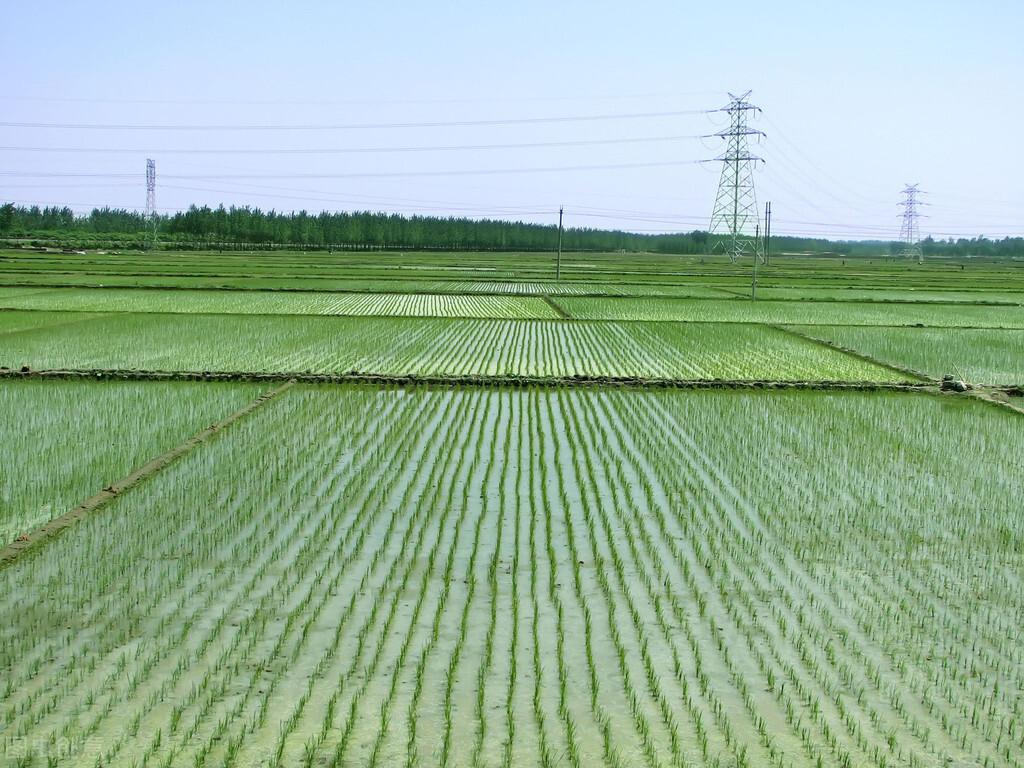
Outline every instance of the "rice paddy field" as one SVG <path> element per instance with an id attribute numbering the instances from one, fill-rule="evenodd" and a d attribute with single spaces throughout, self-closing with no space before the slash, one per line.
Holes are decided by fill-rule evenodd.
<path id="1" fill-rule="evenodd" d="M 859 350 L 879 360 L 901 363 L 937 379 L 946 373 L 959 373 L 969 380 L 999 385 L 1024 385 L 1024 331 L 987 329 L 885 328 L 855 326 L 804 326 L 792 329 L 822 339 L 832 344 Z"/>
<path id="2" fill-rule="evenodd" d="M 25 294 L 15 290 L 6 292 L 0 299 L 4 307 L 10 309 L 145 313 L 150 312 L 228 314 L 399 316 L 439 317 L 550 318 L 558 316 L 557 312 L 539 298 L 497 295 L 411 294 L 211 291 L 173 291 L 118 289 L 62 289 L 41 292 L 29 288 Z"/>
<path id="3" fill-rule="evenodd" d="M 0 311 L 0 365 L 41 369 L 137 369 L 161 371 L 273 372 L 341 374 L 504 377 L 512 381 L 525 377 L 778 380 L 902 381 L 908 376 L 881 365 L 847 355 L 783 330 L 760 325 L 584 322 L 415 318 L 334 318 L 200 315 L 102 314 Z"/>
<path id="4" fill-rule="evenodd" d="M 0 262 L 0 766 L 535 766 L 852 768 L 1024 766 L 1024 305 L 1024 264 L 779 259 L 761 270 L 762 295 L 751 301 L 749 273 L 714 258 L 568 253 L 556 283 L 547 254 L 243 253 L 64 254 L 10 250 Z M 939 387 L 946 373 L 970 386 L 964 393 Z"/>
<path id="5" fill-rule="evenodd" d="M 625 321 L 748 322 L 816 325 L 968 327 L 1024 329 L 1024 307 L 958 303 L 954 305 L 932 302 L 908 303 L 853 301 L 814 301 L 776 300 L 744 301 L 739 297 L 729 300 L 703 300 L 683 301 L 658 297 L 646 299 L 573 298 L 561 299 L 559 303 L 574 317 L 580 319 Z"/>

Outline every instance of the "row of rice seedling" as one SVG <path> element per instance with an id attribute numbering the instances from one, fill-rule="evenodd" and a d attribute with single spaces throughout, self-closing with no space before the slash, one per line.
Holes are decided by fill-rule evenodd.
<path id="1" fill-rule="evenodd" d="M 346 294 L 342 300 L 338 300 L 332 314 L 415 316 L 436 317 L 557 318 L 557 312 L 538 299 L 507 296 L 433 294 Z"/>
<path id="2" fill-rule="evenodd" d="M 492 318 L 501 319 L 558 318 L 557 311 L 538 297 L 479 294 L 384 293 L 346 293 L 259 291 L 231 291 L 116 289 L 10 289 L 26 292 L 0 295 L 0 308 L 98 312 L 131 312 L 391 316 Z M 806 324 L 867 325 L 1004 328 L 1024 328 L 1024 317 L 1017 307 L 970 304 L 951 305 L 839 301 L 802 302 L 796 301 L 741 301 L 736 298 L 718 300 L 702 298 L 615 298 L 567 296 L 558 298 L 562 305 L 574 318 L 597 320 L 640 320 Z"/>
<path id="3" fill-rule="evenodd" d="M 785 628 L 787 621 L 793 622 L 793 610 L 799 623 L 799 630 L 792 640 L 801 660 L 811 671 L 803 682 L 783 658 L 777 661 L 779 668 L 774 672 L 765 659 L 765 653 L 756 648 L 750 635 L 746 638 L 753 657 L 747 665 L 755 663 L 764 673 L 769 690 L 773 687 L 773 678 L 778 679 L 783 672 L 789 677 L 797 692 L 809 702 L 811 717 L 818 722 L 820 743 L 816 745 L 813 737 L 802 726 L 798 731 L 810 758 L 821 759 L 821 750 L 826 748 L 833 753 L 830 761 L 837 761 L 841 764 L 852 760 L 855 764 L 861 760 L 884 765 L 887 754 L 876 734 L 874 741 L 866 733 L 850 709 L 852 705 L 842 701 L 839 694 L 856 681 L 849 668 L 840 663 L 835 672 L 830 672 L 807 648 L 805 641 L 808 629 L 798 607 L 808 596 L 797 591 L 791 600 L 781 593 L 791 615 L 779 615 L 780 627 Z M 797 583 L 792 572 L 787 574 L 788 568 L 778 569 L 769 558 L 768 564 L 755 561 L 745 567 L 742 556 L 752 531 L 737 530 L 728 525 L 725 530 L 719 545 L 714 547 L 714 538 L 705 530 L 697 539 L 713 547 L 713 561 L 724 563 L 732 592 L 719 590 L 722 596 L 722 609 L 729 615 L 735 615 L 744 601 L 751 603 L 749 596 L 735 592 L 738 577 L 746 573 L 751 585 L 749 593 L 755 596 L 765 589 L 773 593 L 777 588 L 772 586 L 771 581 L 782 578 L 778 588 L 785 588 L 788 582 Z M 866 706 L 872 723 L 884 722 L 892 725 L 894 718 L 901 720 L 914 736 L 923 742 L 923 749 L 934 754 L 925 760 L 941 759 L 935 756 L 970 748 L 970 740 L 945 734 L 946 738 L 928 739 L 928 730 L 932 724 L 921 725 L 925 718 L 918 711 L 923 705 L 920 701 L 908 700 L 901 695 L 901 685 L 906 684 L 914 696 L 919 693 L 911 681 L 904 680 L 899 683 L 890 683 L 883 689 L 889 704 L 871 704 L 869 688 L 867 704 L 862 703 L 863 687 L 858 695 L 858 706 Z M 759 713 L 766 711 L 762 705 L 756 705 L 748 685 L 749 677 L 730 671 L 730 675 L 735 682 L 745 706 L 758 730 L 763 736 L 766 732 Z M 668 425 L 670 429 L 684 435 L 694 422 L 694 416 L 702 417 L 699 409 L 688 409 L 687 419 L 676 422 L 662 418 L 650 421 L 650 434 L 658 434 L 660 426 Z M 674 469 L 670 460 L 647 468 L 636 476 L 642 481 L 644 477 L 657 477 L 659 467 L 667 466 L 663 482 L 669 487 L 670 478 L 685 477 L 685 461 L 680 469 Z M 734 630 L 740 637 L 751 626 L 758 634 L 760 622 L 754 606 L 746 616 L 736 616 Z M 699 444 L 679 446 L 679 441 L 669 439 L 670 451 L 688 459 L 696 456 L 705 461 L 706 457 Z M 900 762 L 910 759 L 911 763 L 918 759 L 916 751 L 903 754 L 897 749 L 895 736 L 887 736 L 885 742 L 891 752 L 896 749 Z M 808 681 L 815 683 L 820 680 L 826 683 L 824 691 L 828 696 L 822 700 L 816 699 L 808 691 Z M 720 526 L 722 521 L 734 518 L 741 524 L 743 519 L 727 508 L 710 517 L 711 521 Z M 774 760 L 777 753 L 770 740 L 762 738 L 768 753 L 754 762 L 759 763 Z M 846 651 L 859 661 L 863 660 L 863 641 L 847 646 Z M 786 704 L 787 724 L 799 721 L 799 711 L 788 700 Z M 836 651 L 830 647 L 835 638 L 826 641 L 823 647 L 823 656 L 832 666 Z M 784 641 L 776 638 L 766 649 L 776 655 Z M 778 407 L 773 406 L 770 415 L 766 414 L 766 423 L 778 421 Z M 852 629 L 847 626 L 839 628 L 840 638 L 845 640 Z M 876 666 L 872 673 L 876 689 L 885 684 L 878 682 L 879 671 Z M 998 752 L 998 733 L 986 733 L 997 742 L 992 754 Z M 828 709 L 830 698 L 836 701 L 835 711 L 831 713 L 832 721 Z M 822 428 L 820 424 L 808 426 L 808 434 L 813 435 L 814 430 Z M 826 610 L 827 627 L 833 627 L 834 620 Z M 743 455 L 744 451 L 734 451 L 741 462 L 749 461 Z M 790 487 L 801 488 L 801 483 L 789 478 Z M 731 432 L 724 430 L 718 436 L 724 441 Z M 758 545 L 763 544 L 763 531 L 758 530 Z M 828 676 L 838 674 L 838 680 L 828 684 Z M 700 471 L 706 472 L 714 466 L 713 460 Z M 892 711 L 887 718 L 882 706 L 889 706 Z M 625 454 L 630 456 L 650 454 L 646 451 Z M 675 538 L 667 534 L 661 540 L 671 542 Z M 739 419 L 732 419 L 731 428 L 736 429 Z M 843 735 L 836 725 L 845 728 L 847 735 Z M 1011 654 L 1009 663 L 1016 664 L 1016 660 Z M 843 745 L 843 738 L 851 739 L 849 744 Z M 811 601 L 820 596 L 821 592 L 811 596 Z M 703 481 L 707 485 L 711 480 L 704 476 Z M 655 488 L 653 497 L 657 497 L 659 489 Z M 738 540 L 744 547 L 735 547 Z M 778 553 L 785 560 L 785 551 Z M 1011 498 L 997 495 L 996 499 Z M 752 464 L 756 473 L 758 464 Z M 709 439 L 708 444 L 718 444 Z M 773 604 L 772 609 L 777 610 L 778 606 Z M 947 720 L 942 717 L 943 727 Z M 864 475 L 871 471 L 865 468 Z M 728 658 L 725 663 L 731 668 Z M 893 417 L 890 412 L 885 418 Z M 721 623 L 722 617 L 715 620 Z"/>
<path id="4" fill-rule="evenodd" d="M 61 313 L 0 313 L 12 326 L 0 348 L 0 366 L 15 368 L 27 365 L 35 369 L 126 369 L 212 371 L 359 373 L 407 375 L 570 377 L 574 376 L 699 379 L 897 381 L 909 377 L 769 327 L 735 324 L 631 323 L 406 318 L 339 318 L 133 314 L 79 315 L 64 321 Z M 21 317 L 38 327 L 20 328 Z"/>
<path id="5" fill-rule="evenodd" d="M 1016 416 L 979 402 L 952 403 L 924 395 L 640 392 L 556 389 L 454 390 L 295 387 L 54 541 L 0 572 L 0 669 L 0 752 L 28 765 L 54 756 L 79 765 L 610 765 L 615 766 L 1022 765 L 1024 736 L 1020 729 L 1024 658 L 1020 643 L 1022 524 L 1012 503 L 1024 490 L 1021 472 L 978 470 L 1024 448 Z M 969 430 L 962 454 L 947 450 Z"/>
<path id="6" fill-rule="evenodd" d="M 542 295 L 681 296 L 708 298 L 727 298 L 734 295 L 727 291 L 697 284 L 657 284 L 586 281 L 488 280 L 454 280 L 394 278 L 361 278 L 348 276 L 345 270 L 316 268 L 293 271 L 258 270 L 243 274 L 215 267 L 199 268 L 189 266 L 190 273 L 181 272 L 183 265 L 146 265 L 141 270 L 138 265 L 53 271 L 20 271 L 0 269 L 0 295 L 24 296 L 27 286 L 119 288 L 145 288 L 294 291 L 389 293 Z"/>
<path id="7" fill-rule="evenodd" d="M 660 519 L 662 537 L 676 558 L 684 561 L 689 557 L 698 569 L 697 574 L 709 583 L 710 590 L 698 599 L 698 610 L 701 615 L 712 613 L 710 632 L 721 658 L 712 660 L 724 666 L 728 679 L 742 702 L 749 722 L 746 727 L 759 733 L 759 753 L 754 759 L 754 764 L 777 763 L 781 753 L 778 745 L 769 734 L 779 737 L 793 736 L 779 725 L 769 730 L 764 717 L 772 712 L 771 704 L 758 700 L 761 681 L 739 669 L 756 667 L 764 676 L 764 685 L 771 691 L 773 676 L 786 674 L 801 695 L 805 695 L 801 679 L 783 662 L 778 650 L 785 648 L 785 638 L 776 638 L 765 648 L 756 648 L 749 633 L 745 637 L 748 647 L 724 645 L 722 637 L 743 637 L 748 628 L 767 634 L 767 629 L 760 628 L 756 608 L 751 607 L 747 591 L 766 590 L 776 592 L 787 602 L 788 595 L 780 590 L 786 585 L 772 586 L 772 572 L 761 564 L 753 569 L 744 558 L 745 551 L 734 546 L 737 540 L 743 543 L 746 536 L 742 523 L 728 503 L 722 504 L 721 491 L 715 488 L 717 479 L 702 464 L 706 457 L 699 445 L 679 445 L 688 460 L 665 466 L 647 467 L 646 495 L 651 499 L 660 493 L 677 494 L 688 503 L 694 475 L 703 475 L 701 481 L 715 496 L 697 516 L 692 509 L 688 520 L 683 519 L 684 540 L 699 542 L 692 554 L 676 548 L 672 541 L 680 538 Z M 800 721 L 792 715 L 793 701 L 783 697 L 777 703 L 785 706 L 787 727 L 796 729 L 808 758 L 818 760 L 832 752 L 829 761 L 848 759 L 848 747 L 840 746 L 827 722 L 820 723 L 821 734 L 817 736 L 798 726 Z M 701 585 L 687 568 L 684 573 L 694 591 L 700 596 Z M 727 738 L 736 728 L 726 717 L 719 723 Z M 698 645 L 694 653 L 699 671 L 704 666 Z M 683 489 L 672 489 L 673 478 L 683 478 Z"/>
<path id="8" fill-rule="evenodd" d="M 433 281 L 427 284 L 431 289 L 445 292 L 503 294 L 510 293 L 540 295 L 576 295 L 594 292 L 602 295 L 613 287 L 589 283 L 559 282 L 473 280 L 463 280 L 461 281 Z"/>
<path id="9" fill-rule="evenodd" d="M 102 319 L 105 315 L 92 313 L 56 312 L 11 311 L 0 311 L 0 338 L 4 345 L 13 337 L 9 335 L 37 329 L 52 328 L 94 320 Z"/>
<path id="10" fill-rule="evenodd" d="M 228 416 L 258 395 L 260 388 L 249 385 L 219 384 L 205 387 L 190 383 L 113 383 L 29 380 L 0 383 L 0 527 L 0 547 L 63 513 L 152 458 L 176 446 L 215 421 Z"/>
<path id="11" fill-rule="evenodd" d="M 470 266 L 424 270 L 422 265 L 368 265 L 360 269 L 346 263 L 291 254 L 281 258 L 265 256 L 256 261 L 227 254 L 207 255 L 168 254 L 158 257 L 137 254 L 69 259 L 68 255 L 35 258 L 22 254 L 0 256 L 0 294 L 12 289 L 3 286 L 62 286 L 269 289 L 429 293 L 466 293 L 692 297 L 697 298 L 748 297 L 749 274 L 715 270 L 707 263 L 688 273 L 668 267 L 647 283 L 632 270 L 628 259 L 612 272 L 576 273 L 571 279 L 553 280 L 553 263 L 545 261 L 540 269 L 521 274 L 508 270 L 480 270 Z M 858 272 L 854 276 L 835 265 L 827 272 L 783 271 L 765 273 L 757 294 L 763 299 L 1006 304 L 1021 305 L 1024 295 L 1006 275 L 956 274 L 921 280 L 904 273 L 895 278 L 883 270 Z"/>
<path id="12" fill-rule="evenodd" d="M 929 398 L 902 398 L 904 414 L 897 420 L 883 400 L 821 396 L 803 400 L 827 418 L 780 423 L 778 407 L 766 408 L 758 399 L 731 400 L 731 412 L 763 411 L 748 447 L 777 446 L 751 462 L 742 450 L 715 457 L 738 498 L 770 497 L 779 500 L 762 513 L 752 503 L 748 512 L 759 542 L 776 542 L 776 555 L 806 585 L 807 595 L 797 616 L 800 638 L 821 637 L 819 656 L 798 647 L 803 664 L 816 672 L 834 667 L 840 678 L 826 693 L 853 740 L 871 743 L 859 706 L 875 728 L 889 728 L 882 747 L 870 747 L 871 763 L 921 764 L 962 759 L 981 765 L 1018 765 L 1024 757 L 1024 743 L 1018 727 L 1024 672 L 1020 641 L 1020 561 L 1024 529 L 1012 502 L 1020 492 L 1020 474 L 999 464 L 1006 447 L 1021 441 L 1017 417 L 974 403 L 939 403 Z M 750 425 L 747 419 L 725 416 L 701 437 L 709 443 Z M 691 424 L 692 408 L 675 409 L 673 426 Z M 850 434 L 872 434 L 871 450 L 849 438 Z M 871 461 L 886 464 L 887 472 L 878 474 Z M 947 439 L 958 444 L 953 456 L 948 450 Z M 831 505 L 820 504 L 827 487 Z"/>
<path id="13" fill-rule="evenodd" d="M 440 317 L 553 318 L 559 315 L 540 298 L 491 295 L 289 292 L 116 289 L 55 289 L 43 292 L 32 289 L 22 289 L 25 293 L 9 293 L 0 297 L 0 307 L 10 309 L 54 310 L 102 312 L 232 313 L 245 314 L 373 315 Z"/>
<path id="14" fill-rule="evenodd" d="M 49 290 L 46 288 L 31 288 L 9 287 L 0 286 L 0 298 L 5 298 L 9 296 L 16 297 L 21 297 Z"/>
<path id="15" fill-rule="evenodd" d="M 599 295 L 616 296 L 660 296 L 706 298 L 729 298 L 735 296 L 727 290 L 694 283 L 671 284 L 666 283 L 590 282 L 566 281 L 555 282 L 507 281 L 482 281 L 456 281 L 446 282 L 438 281 L 426 284 L 425 290 L 449 291 L 460 293 L 485 293 L 502 294 L 506 293 L 563 296 Z"/>
<path id="16" fill-rule="evenodd" d="M 752 301 L 653 298 L 616 298 L 568 297 L 560 300 L 560 304 L 575 318 L 597 320 L 647 320 L 702 322 L 724 322 L 826 325 L 929 326 L 939 327 L 1024 328 L 1024 314 L 1019 307 L 928 303 L 913 304 L 841 301 L 819 301 L 813 302 L 764 300 Z"/>
<path id="17" fill-rule="evenodd" d="M 223 677 L 225 660 L 237 659 L 245 662 L 253 654 L 259 654 L 260 664 L 240 670 L 252 678 L 238 714 L 246 714 L 246 722 L 232 718 L 232 724 L 240 727 L 265 720 L 269 712 L 266 705 L 280 681 L 276 667 L 288 663 L 279 655 L 300 635 L 309 640 L 309 627 L 295 625 L 297 613 L 289 612 L 294 598 L 309 606 L 301 587 L 315 576 L 320 584 L 324 573 L 306 569 L 330 554 L 333 567 L 355 547 L 369 544 L 365 534 L 355 537 L 361 523 L 369 523 L 380 510 L 365 463 L 352 467 L 354 461 L 366 462 L 380 455 L 381 439 L 351 440 L 340 446 L 327 440 L 308 442 L 308 463 L 299 457 L 298 475 L 285 476 L 270 466 L 253 465 L 246 457 L 249 450 L 272 457 L 275 437 L 263 424 L 241 423 L 237 440 L 220 442 L 218 448 L 228 454 L 207 457 L 196 466 L 177 466 L 184 474 L 171 484 L 174 514 L 149 521 L 167 536 L 163 544 L 152 539 L 153 529 L 135 518 L 138 508 L 123 510 L 134 548 L 159 546 L 163 553 L 134 564 L 133 582 L 140 588 L 129 597 L 136 603 L 129 621 L 146 623 L 152 642 L 144 642 L 138 662 L 157 673 L 144 679 L 133 674 L 135 689 L 118 693 L 135 695 L 138 685 L 159 686 L 151 704 L 135 712 L 129 723 L 146 717 L 142 728 L 128 729 L 133 742 L 101 736 L 103 755 L 97 757 L 109 764 L 126 746 L 141 754 L 140 763 L 164 747 L 172 756 L 196 742 L 199 726 L 208 737 L 206 714 L 224 706 L 225 691 L 215 681 Z M 249 497 L 243 485 L 210 488 L 209 509 L 221 511 L 219 516 L 210 519 L 206 511 L 184 502 L 190 495 L 182 481 L 220 466 L 228 479 L 238 479 L 227 468 L 236 461 L 262 473 L 264 491 L 275 491 L 261 499 Z M 40 586 L 57 580 L 70 610 L 60 616 L 72 625 L 85 620 L 84 603 L 94 598 L 98 584 L 66 583 L 68 575 L 45 565 L 31 582 Z M 346 482 L 343 488 L 354 493 L 348 502 L 361 504 L 362 514 L 336 528 L 326 529 L 324 516 L 303 516 L 301 510 L 310 506 L 310 495 L 317 492 L 327 497 L 313 496 L 316 501 L 332 504 L 341 489 L 333 483 L 331 471 Z M 78 646 L 68 655 L 60 655 L 66 694 L 80 686 L 99 685 L 96 691 L 68 704 L 75 707 L 76 721 L 82 719 L 83 700 L 88 708 L 101 693 L 104 677 L 95 682 L 93 663 L 81 666 Z M 106 614 L 107 624 L 99 626 L 101 640 L 90 659 L 102 659 L 118 651 L 125 638 L 112 628 L 124 617 Z M 32 718 L 45 718 L 54 702 L 37 709 L 38 694 L 29 680 L 13 679 L 21 703 L 11 703 Z M 43 743 L 55 738 L 78 738 L 70 747 L 91 746 L 86 740 L 105 722 L 93 718 L 81 738 L 67 729 L 75 723 L 61 725 L 61 732 L 48 731 Z M 98 578 L 100 586 L 126 567 L 122 558 L 106 558 Z M 373 433 L 343 401 L 337 415 L 369 437 Z M 224 746 L 227 754 L 237 753 L 242 741 L 232 732 L 232 741 Z M 278 627 L 276 617 L 282 611 L 290 617 L 286 627 Z M 275 631 L 269 645 L 263 647 L 268 622 Z M 325 535 L 338 549 L 333 552 L 322 550 Z M 169 698 L 183 702 L 174 706 L 152 706 Z M 391 409 L 382 403 L 380 418 L 386 422 Z M 205 618 L 216 607 L 219 612 L 216 624 Z M 347 637 L 341 633 L 346 624 L 340 621 L 334 641 Z M 75 536 L 93 536 L 85 523 Z M 146 487 L 161 500 L 160 487 Z M 250 633 L 235 631 L 241 620 Z M 422 414 L 420 408 L 406 414 L 411 417 Z M 167 658 L 176 662 L 168 675 L 168 667 Z M 389 449 L 403 448 L 399 439 Z M 303 414 L 292 409 L 284 417 Z M 240 649 L 236 646 L 242 639 L 248 643 Z M 279 509 L 291 510 L 293 514 L 280 514 Z M 148 743 L 135 738 L 141 732 Z M 350 513 L 347 505 L 337 514 Z M 38 726 L 33 738 L 40 742 Z M 221 764 L 224 754 L 211 763 Z M 252 700 L 257 692 L 267 695 Z M 55 609 L 48 606 L 43 615 Z"/>
<path id="18" fill-rule="evenodd" d="M 858 286 L 854 287 L 815 286 L 799 287 L 759 287 L 757 293 L 759 298 L 776 300 L 819 301 L 855 301 L 911 303 L 972 304 L 1000 304 L 1020 306 L 1024 303 L 1024 293 L 997 289 L 983 289 L 967 290 L 947 288 L 919 287 L 911 285 L 902 288 Z"/>
<path id="19" fill-rule="evenodd" d="M 185 261 L 175 258 L 160 261 L 135 258 L 111 262 L 91 260 L 77 263 L 0 259 L 0 295 L 24 295 L 24 289 L 12 286 L 138 287 L 266 289 L 406 293 L 458 293 L 557 295 L 610 295 L 730 297 L 730 292 L 692 282 L 675 283 L 670 275 L 655 283 L 592 280 L 498 279 L 480 279 L 471 274 L 461 274 L 455 279 L 438 279 L 432 275 L 417 279 L 415 270 L 406 270 L 399 276 L 383 271 L 377 276 L 365 276 L 344 265 L 316 263 L 247 263 L 242 266 L 214 261 Z"/>
<path id="20" fill-rule="evenodd" d="M 221 279 L 225 284 L 245 279 L 284 281 L 311 279 L 311 289 L 324 278 L 341 283 L 353 281 L 520 281 L 546 283 L 554 281 L 554 253 L 381 252 L 377 251 L 335 253 L 290 251 L 258 252 L 139 252 L 66 254 L 0 250 L 0 280 L 13 282 L 41 277 L 66 277 L 70 283 L 85 277 L 136 277 L 144 280 L 196 276 Z M 983 263 L 930 262 L 921 269 L 909 269 L 897 260 L 844 261 L 831 258 L 782 257 L 759 275 L 759 285 L 765 288 L 858 290 L 870 288 L 903 290 L 969 292 L 980 290 L 1011 293 L 1024 291 L 1019 267 L 1008 261 Z M 693 255 L 613 253 L 563 254 L 561 283 L 620 283 L 625 279 L 637 284 L 709 282 L 742 290 L 750 284 L 749 264 L 738 268 L 722 258 Z"/>
<path id="21" fill-rule="evenodd" d="M 475 294 L 522 295 L 542 296 L 547 294 L 560 295 L 596 294 L 601 295 L 617 295 L 615 287 L 597 283 L 584 283 L 501 280 L 448 280 L 428 278 L 419 280 L 406 277 L 382 279 L 351 279 L 342 274 L 327 274 L 319 276 L 295 277 L 267 276 L 251 278 L 237 278 L 229 281 L 235 287 L 299 288 L 317 290 L 375 293 Z"/>
<path id="22" fill-rule="evenodd" d="M 852 349 L 878 360 L 924 372 L 935 379 L 947 374 L 959 375 L 971 382 L 992 385 L 1024 385 L 1024 331 L 1000 329 L 910 328 L 886 328 L 853 326 L 793 326 L 796 331 Z"/>

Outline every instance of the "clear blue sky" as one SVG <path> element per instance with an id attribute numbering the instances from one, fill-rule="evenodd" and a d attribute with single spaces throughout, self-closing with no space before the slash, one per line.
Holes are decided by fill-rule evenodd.
<path id="1" fill-rule="evenodd" d="M 9 3 L 0 28 L 0 62 L 6 75 L 0 97 L 0 122 L 83 124 L 201 125 L 418 123 L 702 110 L 724 105 L 727 91 L 752 89 L 767 139 L 753 148 L 767 160 L 756 178 L 759 200 L 773 200 L 773 231 L 862 238 L 898 236 L 899 192 L 905 183 L 919 182 L 930 203 L 921 235 L 1024 234 L 1024 152 L 1021 148 L 1024 4 L 1012 0 L 836 3 L 538 2 L 224 2 L 129 3 L 98 0 L 90 3 Z M 0 200 L 71 204 L 80 212 L 100 204 L 143 207 L 145 157 L 157 159 L 159 208 L 170 210 L 196 203 L 247 204 L 282 210 L 389 210 L 554 221 L 563 202 L 568 224 L 650 231 L 706 229 L 718 180 L 718 167 L 690 162 L 718 154 L 717 142 L 687 137 L 719 131 L 721 115 L 690 114 L 668 117 L 505 125 L 290 131 L 132 130 L 0 127 Z M 387 153 L 271 154 L 261 150 L 428 147 L 642 139 L 659 141 Z M 528 169 L 670 163 L 674 165 L 551 172 Z M 119 153 L 30 151 L 12 148 L 119 149 Z M 420 174 L 339 178 L 301 178 L 301 174 Z M 256 153 L 173 153 L 177 150 L 254 149 Z M 195 178 L 242 174 L 287 178 Z"/>

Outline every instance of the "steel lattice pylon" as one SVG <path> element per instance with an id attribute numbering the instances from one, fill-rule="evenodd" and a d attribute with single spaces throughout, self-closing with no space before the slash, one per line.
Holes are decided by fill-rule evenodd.
<path id="1" fill-rule="evenodd" d="M 924 192 L 918 189 L 919 184 L 905 185 L 902 193 L 905 199 L 898 204 L 903 207 L 901 234 L 900 239 L 904 245 L 899 256 L 916 259 L 918 263 L 923 263 L 923 252 L 919 243 L 918 219 L 921 215 L 916 208 L 923 203 L 917 197 Z"/>
<path id="2" fill-rule="evenodd" d="M 148 234 L 151 248 L 155 243 L 156 239 L 157 219 L 155 203 L 156 181 L 156 176 L 155 161 L 152 159 L 146 159 L 146 210 L 145 214 L 149 232 Z"/>
<path id="3" fill-rule="evenodd" d="M 728 128 L 713 135 L 726 141 L 725 152 L 710 162 L 722 162 L 722 171 L 709 229 L 716 242 L 715 247 L 723 246 L 734 263 L 746 253 L 763 260 L 762 246 L 757 235 L 760 223 L 753 178 L 753 168 L 761 158 L 750 153 L 747 142 L 749 136 L 764 136 L 764 132 L 747 127 L 748 112 L 760 109 L 747 101 L 750 91 L 737 96 L 730 93 L 730 103 L 719 110 L 729 115 L 730 123 Z"/>

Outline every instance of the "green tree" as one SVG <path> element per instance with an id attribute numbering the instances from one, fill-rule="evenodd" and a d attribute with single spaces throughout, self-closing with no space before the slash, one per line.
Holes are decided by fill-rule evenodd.
<path id="1" fill-rule="evenodd" d="M 10 232 L 13 226 L 15 215 L 15 207 L 13 203 L 8 203 L 0 207 L 0 232 Z"/>

